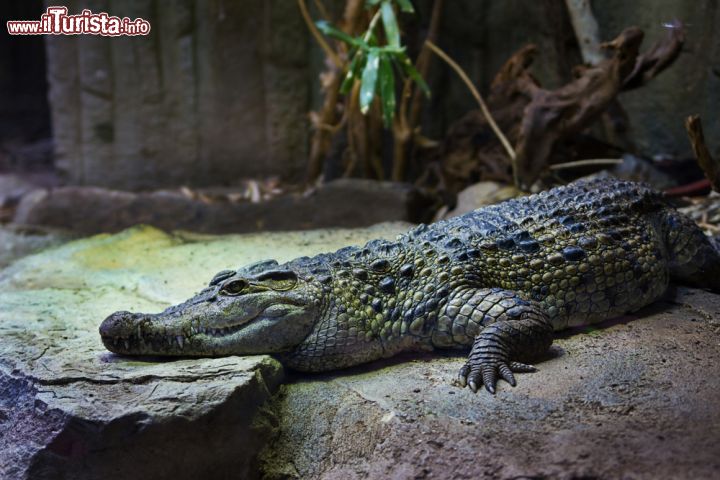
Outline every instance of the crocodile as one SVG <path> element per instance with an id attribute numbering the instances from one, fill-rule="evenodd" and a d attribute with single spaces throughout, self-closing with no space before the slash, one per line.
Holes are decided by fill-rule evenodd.
<path id="1" fill-rule="evenodd" d="M 442 349 L 469 349 L 469 355 L 454 382 L 475 392 L 483 386 L 493 394 L 500 378 L 515 387 L 515 373 L 535 371 L 531 363 L 546 354 L 557 330 L 595 323 L 638 310 L 663 296 L 671 280 L 719 292 L 720 288 L 720 256 L 714 245 L 693 221 L 673 208 L 665 196 L 644 184 L 607 179 L 581 181 L 487 207 L 429 225 L 420 225 L 392 241 L 378 240 L 311 257 L 303 257 L 281 264 L 271 259 L 216 274 L 207 287 L 187 301 L 156 314 L 116 312 L 102 322 L 99 333 L 106 348 L 121 355 L 206 356 L 272 354 L 290 369 L 313 372 L 341 369 L 406 352 Z"/>

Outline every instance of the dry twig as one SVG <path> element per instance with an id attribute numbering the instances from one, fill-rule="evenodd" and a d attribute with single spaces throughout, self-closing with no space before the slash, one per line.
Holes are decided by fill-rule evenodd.
<path id="1" fill-rule="evenodd" d="M 548 167 L 551 170 L 559 170 L 597 165 L 600 166 L 617 165 L 622 163 L 624 161 L 621 159 L 584 159 L 582 160 L 572 161 L 563 163 L 553 164 Z"/>
<path id="2" fill-rule="evenodd" d="M 513 174 L 516 187 L 518 184 L 518 177 L 516 161 L 516 155 L 515 151 L 508 140 L 497 125 L 490 112 L 484 100 L 462 68 L 442 50 L 430 40 L 426 40 L 426 44 L 429 48 L 449 65 L 460 77 L 466 85 L 478 103 L 488 123 L 491 127 L 493 131 L 502 144 L 511 161 L 513 169 Z"/>

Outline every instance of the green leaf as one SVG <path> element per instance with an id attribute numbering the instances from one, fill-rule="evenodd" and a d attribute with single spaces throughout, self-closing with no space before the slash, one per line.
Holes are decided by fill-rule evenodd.
<path id="1" fill-rule="evenodd" d="M 367 60 L 363 71 L 360 90 L 360 108 L 362 113 L 366 114 L 373 100 L 375 93 L 377 82 L 379 63 L 379 53 L 377 49 L 370 49 Z"/>
<path id="2" fill-rule="evenodd" d="M 398 5 L 399 4 L 402 11 L 408 13 L 414 13 L 414 9 L 412 4 L 410 0 L 397 0 Z"/>
<path id="3" fill-rule="evenodd" d="M 324 20 L 316 21 L 316 26 L 322 33 L 326 35 L 340 40 L 346 43 L 357 47 L 367 49 L 367 44 L 360 39 L 352 37 L 344 32 L 334 27 L 328 22 Z"/>
<path id="4" fill-rule="evenodd" d="M 343 94 L 347 94 L 351 90 L 355 80 L 358 79 L 365 64 L 365 60 L 366 58 L 362 51 L 358 51 L 354 56 L 349 67 L 346 75 L 341 86 L 340 91 Z"/>
<path id="5" fill-rule="evenodd" d="M 402 69 L 423 91 L 428 98 L 431 96 L 430 88 L 404 52 L 400 52 L 402 53 L 396 54 L 396 58 L 397 58 L 400 64 Z"/>
<path id="6" fill-rule="evenodd" d="M 379 77 L 383 116 L 385 127 L 389 128 L 392 124 L 395 113 L 396 105 L 394 71 L 390 59 L 385 55 L 380 55 Z"/>
<path id="7" fill-rule="evenodd" d="M 380 3 L 381 0 L 367 0 L 366 2 L 366 6 L 369 7 L 375 6 Z"/>
<path id="8" fill-rule="evenodd" d="M 381 14 L 387 40 L 390 46 L 395 47 L 400 47 L 400 34 L 398 25 L 392 5 L 390 1 L 384 0 L 381 6 Z"/>

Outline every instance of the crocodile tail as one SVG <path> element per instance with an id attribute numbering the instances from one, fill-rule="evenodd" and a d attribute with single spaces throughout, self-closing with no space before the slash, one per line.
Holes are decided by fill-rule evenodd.
<path id="1" fill-rule="evenodd" d="M 672 210 L 665 215 L 663 226 L 668 249 L 670 273 L 673 280 L 686 285 L 709 289 L 720 294 L 720 239 L 706 236 L 692 219 L 676 211 Z"/>

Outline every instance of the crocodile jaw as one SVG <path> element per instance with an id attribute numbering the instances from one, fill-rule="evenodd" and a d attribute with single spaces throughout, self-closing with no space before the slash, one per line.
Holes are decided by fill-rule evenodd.
<path id="1" fill-rule="evenodd" d="M 146 314 L 121 311 L 113 313 L 102 322 L 99 329 L 102 341 L 106 348 L 114 353 L 126 355 L 175 356 L 202 356 L 243 355 L 284 352 L 299 344 L 312 329 L 317 316 L 314 308 L 291 297 L 278 297 L 266 296 L 249 300 L 241 297 L 223 302 L 213 301 L 187 302 L 158 314 Z"/>

